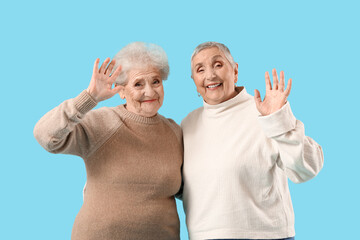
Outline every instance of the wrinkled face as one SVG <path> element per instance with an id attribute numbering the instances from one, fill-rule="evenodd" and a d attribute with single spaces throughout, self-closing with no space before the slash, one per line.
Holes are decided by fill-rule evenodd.
<path id="1" fill-rule="evenodd" d="M 120 93 L 121 98 L 126 99 L 126 106 L 127 110 L 136 114 L 146 117 L 150 117 L 154 116 L 162 105 L 164 97 L 164 93 L 162 81 L 160 73 L 158 69 L 152 67 L 148 67 L 143 69 L 134 69 L 130 70 L 127 74 L 127 78 L 128 82 L 125 86 L 121 88 Z"/>
<path id="2" fill-rule="evenodd" d="M 206 103 L 213 105 L 221 103 L 230 99 L 234 97 L 237 93 L 235 90 L 235 84 L 238 78 L 238 70 L 236 65 L 235 70 L 225 56 L 217 47 L 213 47 L 202 50 L 196 55 L 193 57 L 191 65 L 192 71 L 192 77 L 197 88 L 197 90 L 201 95 Z"/>

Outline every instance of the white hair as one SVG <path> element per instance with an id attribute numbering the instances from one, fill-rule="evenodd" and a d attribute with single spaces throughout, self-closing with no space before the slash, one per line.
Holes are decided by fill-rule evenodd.
<path id="1" fill-rule="evenodd" d="M 121 85 L 125 85 L 128 81 L 127 77 L 127 73 L 132 69 L 136 68 L 140 68 L 154 67 L 159 70 L 162 80 L 167 80 L 169 73 L 169 68 L 168 59 L 166 54 L 164 50 L 159 46 L 155 44 L 150 43 L 138 42 L 134 42 L 129 44 L 120 50 L 114 57 L 116 61 L 113 72 L 121 64 L 122 69 L 120 74 L 114 83 Z"/>
<path id="2" fill-rule="evenodd" d="M 236 66 L 236 64 L 231 54 L 229 49 L 223 44 L 222 43 L 214 42 L 208 41 L 210 42 L 205 42 L 197 46 L 193 52 L 192 56 L 191 57 L 191 62 L 195 56 L 201 51 L 209 48 L 216 47 L 224 54 L 226 58 L 232 66 L 234 69 Z"/>

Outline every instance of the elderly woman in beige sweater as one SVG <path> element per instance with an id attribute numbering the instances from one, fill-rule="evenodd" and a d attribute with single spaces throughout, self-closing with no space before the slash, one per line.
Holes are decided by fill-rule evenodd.
<path id="1" fill-rule="evenodd" d="M 166 54 L 158 45 L 135 42 L 125 47 L 110 61 L 108 57 L 99 68 L 99 58 L 95 62 L 92 77 L 88 88 L 72 99 L 67 100 L 43 116 L 35 126 L 34 134 L 38 142 L 49 152 L 78 155 L 85 161 L 87 180 L 84 202 L 74 222 L 71 239 L 79 240 L 146 239 L 179 239 L 179 221 L 174 196 L 179 190 L 181 183 L 181 169 L 183 152 L 181 130 L 175 122 L 157 113 L 163 102 L 164 94 L 162 81 L 167 79 L 169 68 Z M 104 107 L 96 110 L 92 110 L 99 102 L 112 97 L 118 93 L 127 103 L 116 107 Z"/>

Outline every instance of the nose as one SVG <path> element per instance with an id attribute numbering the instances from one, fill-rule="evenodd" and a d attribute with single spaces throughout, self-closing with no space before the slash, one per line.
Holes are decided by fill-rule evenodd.
<path id="1" fill-rule="evenodd" d="M 215 76 L 215 72 L 213 68 L 209 69 L 207 69 L 205 75 L 206 80 L 209 80 L 210 81 L 215 78 L 216 74 Z"/>
<path id="2" fill-rule="evenodd" d="M 146 84 L 145 89 L 144 88 L 145 92 L 144 93 L 145 97 L 153 97 L 155 94 L 155 92 L 152 85 L 150 84 Z"/>

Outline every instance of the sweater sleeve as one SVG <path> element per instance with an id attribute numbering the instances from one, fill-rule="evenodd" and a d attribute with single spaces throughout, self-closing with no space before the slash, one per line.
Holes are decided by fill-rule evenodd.
<path id="1" fill-rule="evenodd" d="M 167 119 L 166 123 L 170 126 L 177 138 L 181 148 L 182 154 L 184 149 L 183 144 L 183 136 L 181 127 L 173 120 L 171 119 Z M 182 200 L 183 188 L 183 181 L 182 176 L 181 178 L 181 184 L 180 188 L 176 194 L 175 193 L 175 197 L 179 199 L 180 200 Z M 183 154 L 182 156 L 181 172 L 181 177 L 182 175 L 183 165 Z"/>
<path id="2" fill-rule="evenodd" d="M 43 148 L 52 153 L 62 153 L 83 156 L 88 153 L 91 143 L 91 133 L 89 128 L 82 124 L 83 119 L 88 112 L 98 104 L 85 90 L 76 97 L 65 101 L 44 115 L 36 124 L 34 130 L 34 135 L 36 139 Z"/>
<path id="3" fill-rule="evenodd" d="M 305 131 L 303 123 L 295 118 L 291 110 L 289 102 L 287 102 L 281 109 L 274 113 L 267 116 L 259 116 L 259 122 L 266 136 L 276 141 L 278 146 L 279 156 L 277 161 L 277 165 L 284 170 L 289 179 L 295 183 L 300 183 L 311 179 L 317 175 L 323 166 L 323 152 L 321 146 L 316 143 L 312 138 L 305 136 Z"/>

